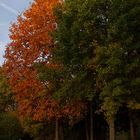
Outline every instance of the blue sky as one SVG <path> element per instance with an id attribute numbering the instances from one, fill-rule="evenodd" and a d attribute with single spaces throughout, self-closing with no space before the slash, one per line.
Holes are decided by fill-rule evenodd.
<path id="1" fill-rule="evenodd" d="M 30 3 L 34 0 L 0 0 L 0 64 L 1 66 L 4 61 L 3 54 L 4 56 L 5 45 L 9 42 L 9 38 L 8 36 L 9 32 L 9 28 L 11 23 L 12 22 L 16 21 L 17 16 L 30 6 Z"/>

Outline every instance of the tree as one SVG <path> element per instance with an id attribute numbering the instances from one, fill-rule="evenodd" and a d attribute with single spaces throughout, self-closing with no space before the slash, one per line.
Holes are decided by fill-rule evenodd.
<path id="1" fill-rule="evenodd" d="M 76 102 L 75 101 L 69 102 L 66 101 L 62 109 L 62 105 L 60 105 L 60 101 L 53 98 L 53 93 L 56 89 L 57 85 L 56 83 L 57 79 L 54 80 L 54 77 L 50 77 L 47 74 L 47 79 L 43 80 L 40 79 L 40 75 L 41 67 L 42 64 L 46 71 L 51 71 L 53 74 L 53 69 L 60 68 L 52 62 L 52 49 L 56 46 L 52 37 L 51 38 L 51 33 L 56 29 L 56 25 L 55 16 L 53 15 L 53 11 L 54 7 L 58 5 L 61 6 L 61 1 L 55 0 L 51 1 L 36 0 L 29 9 L 24 12 L 21 16 L 19 16 L 16 23 L 13 23 L 10 29 L 11 34 L 10 35 L 10 39 L 13 41 L 8 45 L 7 45 L 5 57 L 6 59 L 4 66 L 5 71 L 9 79 L 9 82 L 15 95 L 15 98 L 18 104 L 18 109 L 20 116 L 24 118 L 24 117 L 28 116 L 37 121 L 44 122 L 44 123 L 49 120 L 56 120 L 56 126 L 58 126 L 58 121 L 63 115 L 68 116 L 79 116 L 79 106 L 77 106 L 77 112 L 74 106 L 75 106 Z M 56 140 L 58 139 L 58 127 L 56 127 Z M 38 69 L 38 65 L 40 68 Z"/>
<path id="2" fill-rule="evenodd" d="M 8 83 L 8 79 L 4 73 L 3 67 L 0 67 L 0 112 L 13 111 L 16 109 L 16 101 L 15 103 L 14 98 L 10 87 Z"/>
<path id="3" fill-rule="evenodd" d="M 20 16 L 18 18 L 16 23 L 13 23 L 10 29 L 11 34 L 10 35 L 10 39 L 13 41 L 7 46 L 5 56 L 6 60 L 4 66 L 5 71 L 9 79 L 9 82 L 15 95 L 15 98 L 18 104 L 18 111 L 20 112 L 20 116 L 23 117 L 30 116 L 34 120 L 43 121 L 44 123 L 46 119 L 49 120 L 61 115 L 59 109 L 58 102 L 54 100 L 51 96 L 52 92 L 51 87 L 51 83 L 47 84 L 47 89 L 45 83 L 42 83 L 39 79 L 37 71 L 35 67 L 36 63 L 44 63 L 46 66 L 51 57 L 51 49 L 55 46 L 53 39 L 50 35 L 50 31 L 51 32 L 56 29 L 55 15 L 53 17 L 53 9 L 59 2 L 58 0 L 48 1 L 39 0 L 35 0 L 29 9 L 28 9 Z"/>
<path id="4" fill-rule="evenodd" d="M 64 98 L 58 98 L 61 96 L 61 92 L 59 91 L 58 90 L 62 88 L 63 84 L 62 85 L 64 79 L 62 69 L 64 68 L 61 65 L 52 63 L 50 62 L 48 65 L 40 64 L 36 66 L 39 72 L 39 80 L 40 78 L 41 82 L 46 83 L 51 85 L 52 94 L 52 98 L 56 100 L 58 104 L 58 108 L 55 109 L 57 110 L 55 115 L 56 123 L 56 139 L 58 139 L 58 131 L 59 127 L 61 130 L 61 122 L 63 121 L 63 117 L 64 118 L 70 122 L 72 124 L 73 124 L 75 120 L 79 120 L 79 118 L 84 111 L 85 109 L 85 102 L 83 102 L 79 99 L 70 99 L 66 97 Z M 62 135 L 64 134 L 60 134 Z M 47 88 L 48 90 L 48 87 Z M 62 133 L 62 130 L 61 132 Z"/>
<path id="5" fill-rule="evenodd" d="M 104 112 L 105 116 L 110 118 L 112 115 L 112 121 L 118 111 L 120 107 L 121 106 L 125 104 L 129 104 L 129 100 L 131 102 L 136 102 L 137 99 L 139 99 L 137 92 L 137 87 L 139 84 L 139 79 L 138 81 L 140 73 L 136 70 L 139 69 L 139 56 L 136 54 L 139 52 L 138 33 L 135 29 L 140 25 L 137 21 L 139 9 L 136 5 L 140 2 L 135 1 L 131 1 L 131 5 L 127 0 L 123 1 L 119 0 L 121 1 L 112 1 L 112 5 L 111 8 L 113 12 L 108 18 L 109 25 L 108 30 L 108 42 L 106 45 L 102 46 L 97 46 L 96 53 L 95 61 L 96 61 L 97 78 L 97 82 L 100 87 L 101 91 L 101 100 L 103 100 L 101 107 L 101 110 Z M 115 134 L 113 137 L 114 132 L 110 132 L 110 140 L 115 139 Z M 111 128 L 114 124 L 109 123 Z M 110 131 L 115 131 L 112 129 L 114 128 L 110 129 Z M 135 84 L 135 87 L 131 86 Z M 136 83 L 133 81 L 137 81 Z"/>
<path id="6" fill-rule="evenodd" d="M 133 44 L 137 39 L 138 34 L 135 32 L 132 33 L 135 37 L 134 41 L 132 38 L 131 31 L 135 31 L 135 27 L 139 27 L 137 25 L 134 27 L 131 19 L 136 18 L 138 14 L 138 10 L 136 5 L 138 4 L 135 0 L 131 2 L 131 6 L 127 1 L 111 1 L 107 0 L 93 1 L 83 1 L 81 0 L 73 1 L 66 0 L 64 10 L 56 9 L 58 28 L 55 35 L 58 46 L 54 51 L 54 59 L 64 66 L 64 72 L 65 78 L 63 88 L 58 91 L 58 96 L 64 97 L 75 98 L 79 97 L 86 99 L 88 96 L 92 100 L 94 96 L 98 93 L 102 101 L 101 106 L 101 110 L 104 114 L 109 125 L 110 131 L 110 138 L 111 140 L 115 139 L 115 124 L 114 126 L 115 117 L 120 107 L 125 103 L 127 104 L 125 98 L 128 97 L 129 91 L 126 89 L 130 89 L 130 84 L 125 84 L 131 82 L 128 79 L 129 75 L 126 76 L 126 66 L 130 60 L 125 56 L 129 49 L 131 50 L 128 45 L 132 40 Z M 136 54 L 137 66 L 139 59 Z M 134 20 L 134 23 L 137 23 L 137 20 Z M 137 72 L 137 76 L 139 77 L 139 72 Z M 132 102 L 132 98 L 130 97 L 127 101 L 130 99 Z M 131 89 L 137 89 L 136 87 Z M 123 34 L 120 33 L 123 31 Z"/>
<path id="7" fill-rule="evenodd" d="M 114 140 L 115 138 L 115 126 L 114 124 L 117 112 L 118 112 L 120 107 L 122 106 L 126 92 L 125 88 L 123 84 L 125 84 L 124 77 L 123 65 L 124 65 L 123 61 L 122 53 L 123 53 L 122 49 L 117 45 L 113 44 L 114 45 L 110 45 L 107 47 L 97 47 L 96 54 L 96 60 L 95 58 L 96 63 L 97 79 L 97 83 L 100 87 L 101 92 L 100 94 L 101 102 L 102 100 L 101 107 L 101 112 L 103 112 L 107 121 L 109 125 L 110 135 L 110 140 Z"/>
<path id="8" fill-rule="evenodd" d="M 58 46 L 54 48 L 53 55 L 53 60 L 64 67 L 62 72 L 63 78 L 62 87 L 56 92 L 56 96 L 61 99 L 71 99 L 69 100 L 75 99 L 75 100 L 79 99 L 85 102 L 90 102 L 91 115 L 90 117 L 91 123 L 90 132 L 91 136 L 91 140 L 93 139 L 93 114 L 97 105 L 95 105 L 95 100 L 98 100 L 97 95 L 98 97 L 98 89 L 96 88 L 95 79 L 96 72 L 95 69 L 91 69 L 90 61 L 94 55 L 94 48 L 93 43 L 94 45 L 97 41 L 100 45 L 105 43 L 106 30 L 105 25 L 100 21 L 99 16 L 101 15 L 100 11 L 98 14 L 98 6 L 105 7 L 105 3 L 101 3 L 99 6 L 98 3 L 93 0 L 87 1 L 80 0 L 72 1 L 66 0 L 63 9 L 59 8 L 55 10 L 56 15 L 57 19 L 57 29 L 54 35 Z"/>
<path id="9" fill-rule="evenodd" d="M 18 139 L 22 137 L 22 131 L 23 131 L 21 126 L 19 120 L 16 115 L 16 101 L 15 103 L 14 98 L 12 92 L 8 83 L 8 79 L 4 73 L 3 68 L 4 67 L 0 67 L 0 139 L 3 140 L 8 140 L 12 139 L 13 140 Z"/>
<path id="10" fill-rule="evenodd" d="M 125 56 L 125 69 L 124 67 L 125 73 L 126 83 L 127 83 L 125 88 L 127 89 L 126 101 L 129 109 L 130 123 L 130 125 L 131 139 L 134 140 L 136 139 L 134 127 L 134 119 L 133 119 L 135 115 L 136 109 L 140 109 L 139 108 L 140 98 L 139 93 L 140 79 L 140 74 L 138 68 L 139 70 L 140 62 L 140 58 L 138 54 L 140 53 L 139 40 L 140 39 L 139 34 L 139 25 L 140 25 L 138 21 L 139 21 L 139 14 L 138 14 L 140 10 L 138 6 L 140 3 L 137 1 L 134 0 L 130 2 L 132 3 L 128 3 L 128 1 L 121 2 L 124 6 L 123 10 L 125 10 L 125 12 L 122 11 L 123 13 L 116 24 L 117 27 L 116 32 L 116 37 L 119 41 L 121 45 L 122 47 L 123 45 Z M 122 34 L 118 36 L 118 33 L 119 35 L 121 30 Z"/>
<path id="11" fill-rule="evenodd" d="M 53 15 L 53 7 L 59 3 L 57 0 L 54 0 L 50 2 L 47 1 L 37 0 L 31 5 L 31 7 L 23 13 L 23 15 L 18 17 L 17 23 L 12 24 L 11 29 L 10 28 L 11 33 L 10 38 L 12 41 L 7 47 L 5 56 L 6 58 L 5 66 L 5 70 L 10 79 L 10 83 L 16 95 L 16 99 L 20 102 L 20 106 L 19 107 L 21 111 L 31 113 L 32 109 L 36 109 L 35 112 L 41 107 L 40 106 L 37 110 L 37 105 L 41 105 L 42 102 L 46 99 L 41 97 L 49 96 L 49 91 L 44 93 L 44 87 L 38 79 L 37 71 L 34 67 L 35 64 L 41 62 L 47 63 L 49 58 L 51 54 L 51 50 L 54 46 L 53 40 L 49 33 L 54 30 L 55 30 L 56 27 L 55 18 Z M 41 104 L 39 100 L 43 101 L 41 102 Z M 43 116 L 45 115 L 39 115 L 41 116 L 39 117 Z M 54 102 L 52 101 L 50 100 L 50 102 Z M 40 116 L 35 116 L 38 117 Z"/>
<path id="12" fill-rule="evenodd" d="M 11 112 L 3 112 L 5 113 L 0 113 L 0 139 L 3 140 L 17 140 L 22 137 L 23 133 L 23 130 L 22 129 L 19 121 L 15 114 Z"/>
<path id="13" fill-rule="evenodd" d="M 135 0 L 128 2 L 128 0 L 117 0 L 119 1 L 101 0 L 96 1 L 94 0 L 77 0 L 73 1 L 67 0 L 64 3 L 60 1 L 56 0 L 51 1 L 35 0 L 31 7 L 18 17 L 17 23 L 12 24 L 10 37 L 12 41 L 7 47 L 5 56 L 6 58 L 4 68 L 15 96 L 20 113 L 24 117 L 28 116 L 37 121 L 44 123 L 49 120 L 55 120 L 56 124 L 56 140 L 58 140 L 58 127 L 62 118 L 69 118 L 71 121 L 74 118 L 82 118 L 90 107 L 90 118 L 91 122 L 90 131 L 90 140 L 94 140 L 93 128 L 93 115 L 97 109 L 103 113 L 109 126 L 110 140 L 115 140 L 115 121 L 116 115 L 122 105 L 130 108 L 130 110 L 139 106 L 139 89 L 140 83 L 139 62 L 139 30 L 137 30 L 139 26 L 138 18 L 139 12 L 138 2 Z"/>

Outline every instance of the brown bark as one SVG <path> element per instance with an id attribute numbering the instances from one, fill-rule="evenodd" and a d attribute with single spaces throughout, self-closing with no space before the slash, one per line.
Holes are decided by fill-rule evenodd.
<path id="1" fill-rule="evenodd" d="M 62 122 L 61 123 L 59 122 L 60 134 L 60 140 L 64 140 L 64 134 Z"/>
<path id="2" fill-rule="evenodd" d="M 58 133 L 59 129 L 58 119 L 56 119 L 55 126 L 55 140 L 59 140 L 59 131 Z"/>
<path id="3" fill-rule="evenodd" d="M 135 131 L 134 124 L 131 118 L 130 120 L 130 134 L 131 140 L 136 140 Z"/>
<path id="4" fill-rule="evenodd" d="M 109 140 L 115 140 L 115 128 L 114 119 L 111 119 L 109 122 Z"/>
<path id="5" fill-rule="evenodd" d="M 46 128 L 46 125 L 43 125 L 43 130 L 41 136 L 41 140 L 46 140 L 46 130 L 45 132 Z"/>
<path id="6" fill-rule="evenodd" d="M 86 136 L 86 140 L 89 140 L 89 134 L 88 123 L 87 116 L 85 119 L 85 126 Z"/>
<path id="7" fill-rule="evenodd" d="M 90 140 L 93 140 L 94 135 L 93 132 L 94 131 L 93 128 L 93 109 L 91 104 L 90 109 Z"/>

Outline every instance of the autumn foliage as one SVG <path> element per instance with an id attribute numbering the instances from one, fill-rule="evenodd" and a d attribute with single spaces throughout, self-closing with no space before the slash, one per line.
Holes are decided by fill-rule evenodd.
<path id="1" fill-rule="evenodd" d="M 46 84 L 40 81 L 39 78 L 38 72 L 35 66 L 36 64 L 41 63 L 46 67 L 52 67 L 57 68 L 51 62 L 52 49 L 55 45 L 54 41 L 51 35 L 51 32 L 55 31 L 57 27 L 56 26 L 56 20 L 53 14 L 53 10 L 56 5 L 62 5 L 61 1 L 57 0 L 35 0 L 31 7 L 18 17 L 17 22 L 12 24 L 10 31 L 10 39 L 13 41 L 7 45 L 5 56 L 6 59 L 4 67 L 5 71 L 9 78 L 9 82 L 15 94 L 15 98 L 18 103 L 18 109 L 21 117 L 29 116 L 36 120 L 40 120 L 58 118 L 62 117 L 63 115 L 68 116 L 80 116 L 80 112 L 79 108 L 81 104 L 81 110 L 84 109 L 84 104 L 79 101 L 79 106 L 75 107 L 76 101 L 72 101 L 71 103 L 65 103 L 64 107 L 60 106 L 60 101 L 58 101 L 52 97 L 53 91 L 51 87 L 53 83 L 47 80 L 47 89 Z"/>
<path id="2" fill-rule="evenodd" d="M 0 79 L 0 87 L 1 91 L 0 102 L 1 105 L 0 110 L 3 112 L 13 109 L 17 113 L 23 127 L 30 133 L 30 128 L 35 128 L 30 134 L 36 139 L 54 139 L 54 130 L 55 132 L 55 140 L 73 139 L 80 140 L 84 139 L 91 140 L 95 138 L 99 140 L 107 139 L 114 140 L 116 136 L 115 131 L 119 140 L 124 136 L 124 132 L 127 132 L 133 140 L 137 139 L 136 132 L 139 132 L 140 127 L 138 118 L 140 106 L 140 59 L 139 54 L 140 52 L 138 23 L 139 11 L 139 3 L 135 0 L 120 0 L 116 1 L 104 0 L 53 0 L 35 0 L 26 11 L 18 17 L 16 22 L 11 25 L 9 35 L 11 42 L 7 45 L 5 53 L 5 62 L 2 68 Z M 73 124 L 69 130 L 69 124 Z M 47 137 L 49 132 L 50 138 Z M 3 76 L 3 68 L 5 73 Z"/>
<path id="3" fill-rule="evenodd" d="M 46 1 L 42 0 L 36 0 L 29 9 L 24 12 L 23 15 L 19 16 L 17 22 L 13 24 L 10 29 L 11 35 L 10 33 L 10 38 L 12 41 L 7 47 L 5 56 L 6 58 L 5 66 L 5 70 L 8 75 L 10 79 L 10 84 L 15 94 L 16 99 L 18 103 L 18 107 L 21 115 L 31 115 L 34 119 L 38 120 L 42 119 L 46 117 L 46 111 L 48 118 L 52 117 L 54 105 L 57 109 L 57 103 L 47 95 L 49 95 L 45 89 L 44 85 L 38 80 L 38 75 L 34 65 L 39 62 L 47 62 L 52 48 L 54 47 L 54 43 L 52 38 L 49 33 L 56 29 L 55 17 L 53 15 L 53 10 L 54 6 L 60 2 L 57 0 Z"/>

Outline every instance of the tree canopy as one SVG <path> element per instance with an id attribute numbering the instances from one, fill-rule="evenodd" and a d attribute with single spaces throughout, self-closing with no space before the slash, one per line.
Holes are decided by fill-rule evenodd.
<path id="1" fill-rule="evenodd" d="M 139 20 L 139 14 L 140 10 L 139 5 L 139 1 L 135 0 L 130 1 L 128 0 L 85 0 L 67 0 L 63 1 L 57 0 L 34 0 L 34 1 L 30 8 L 24 11 L 22 15 L 18 16 L 17 21 L 11 25 L 10 34 L 11 43 L 8 44 L 6 48 L 4 69 L 13 95 L 18 107 L 18 111 L 23 119 L 28 118 L 35 122 L 44 123 L 43 128 L 45 127 L 48 122 L 56 121 L 56 140 L 58 140 L 58 124 L 63 120 L 79 121 L 85 119 L 90 118 L 90 132 L 87 131 L 86 136 L 91 135 L 89 140 L 93 140 L 93 117 L 97 118 L 97 112 L 105 119 L 109 127 L 109 133 L 110 140 L 115 140 L 115 123 L 118 114 L 124 108 L 128 109 L 129 118 L 131 123 L 131 111 L 139 109 L 140 99 L 140 73 L 139 69 L 140 69 Z M 1 81 L 0 86 L 3 85 L 3 81 Z M 134 129 L 132 125 L 131 130 Z"/>

